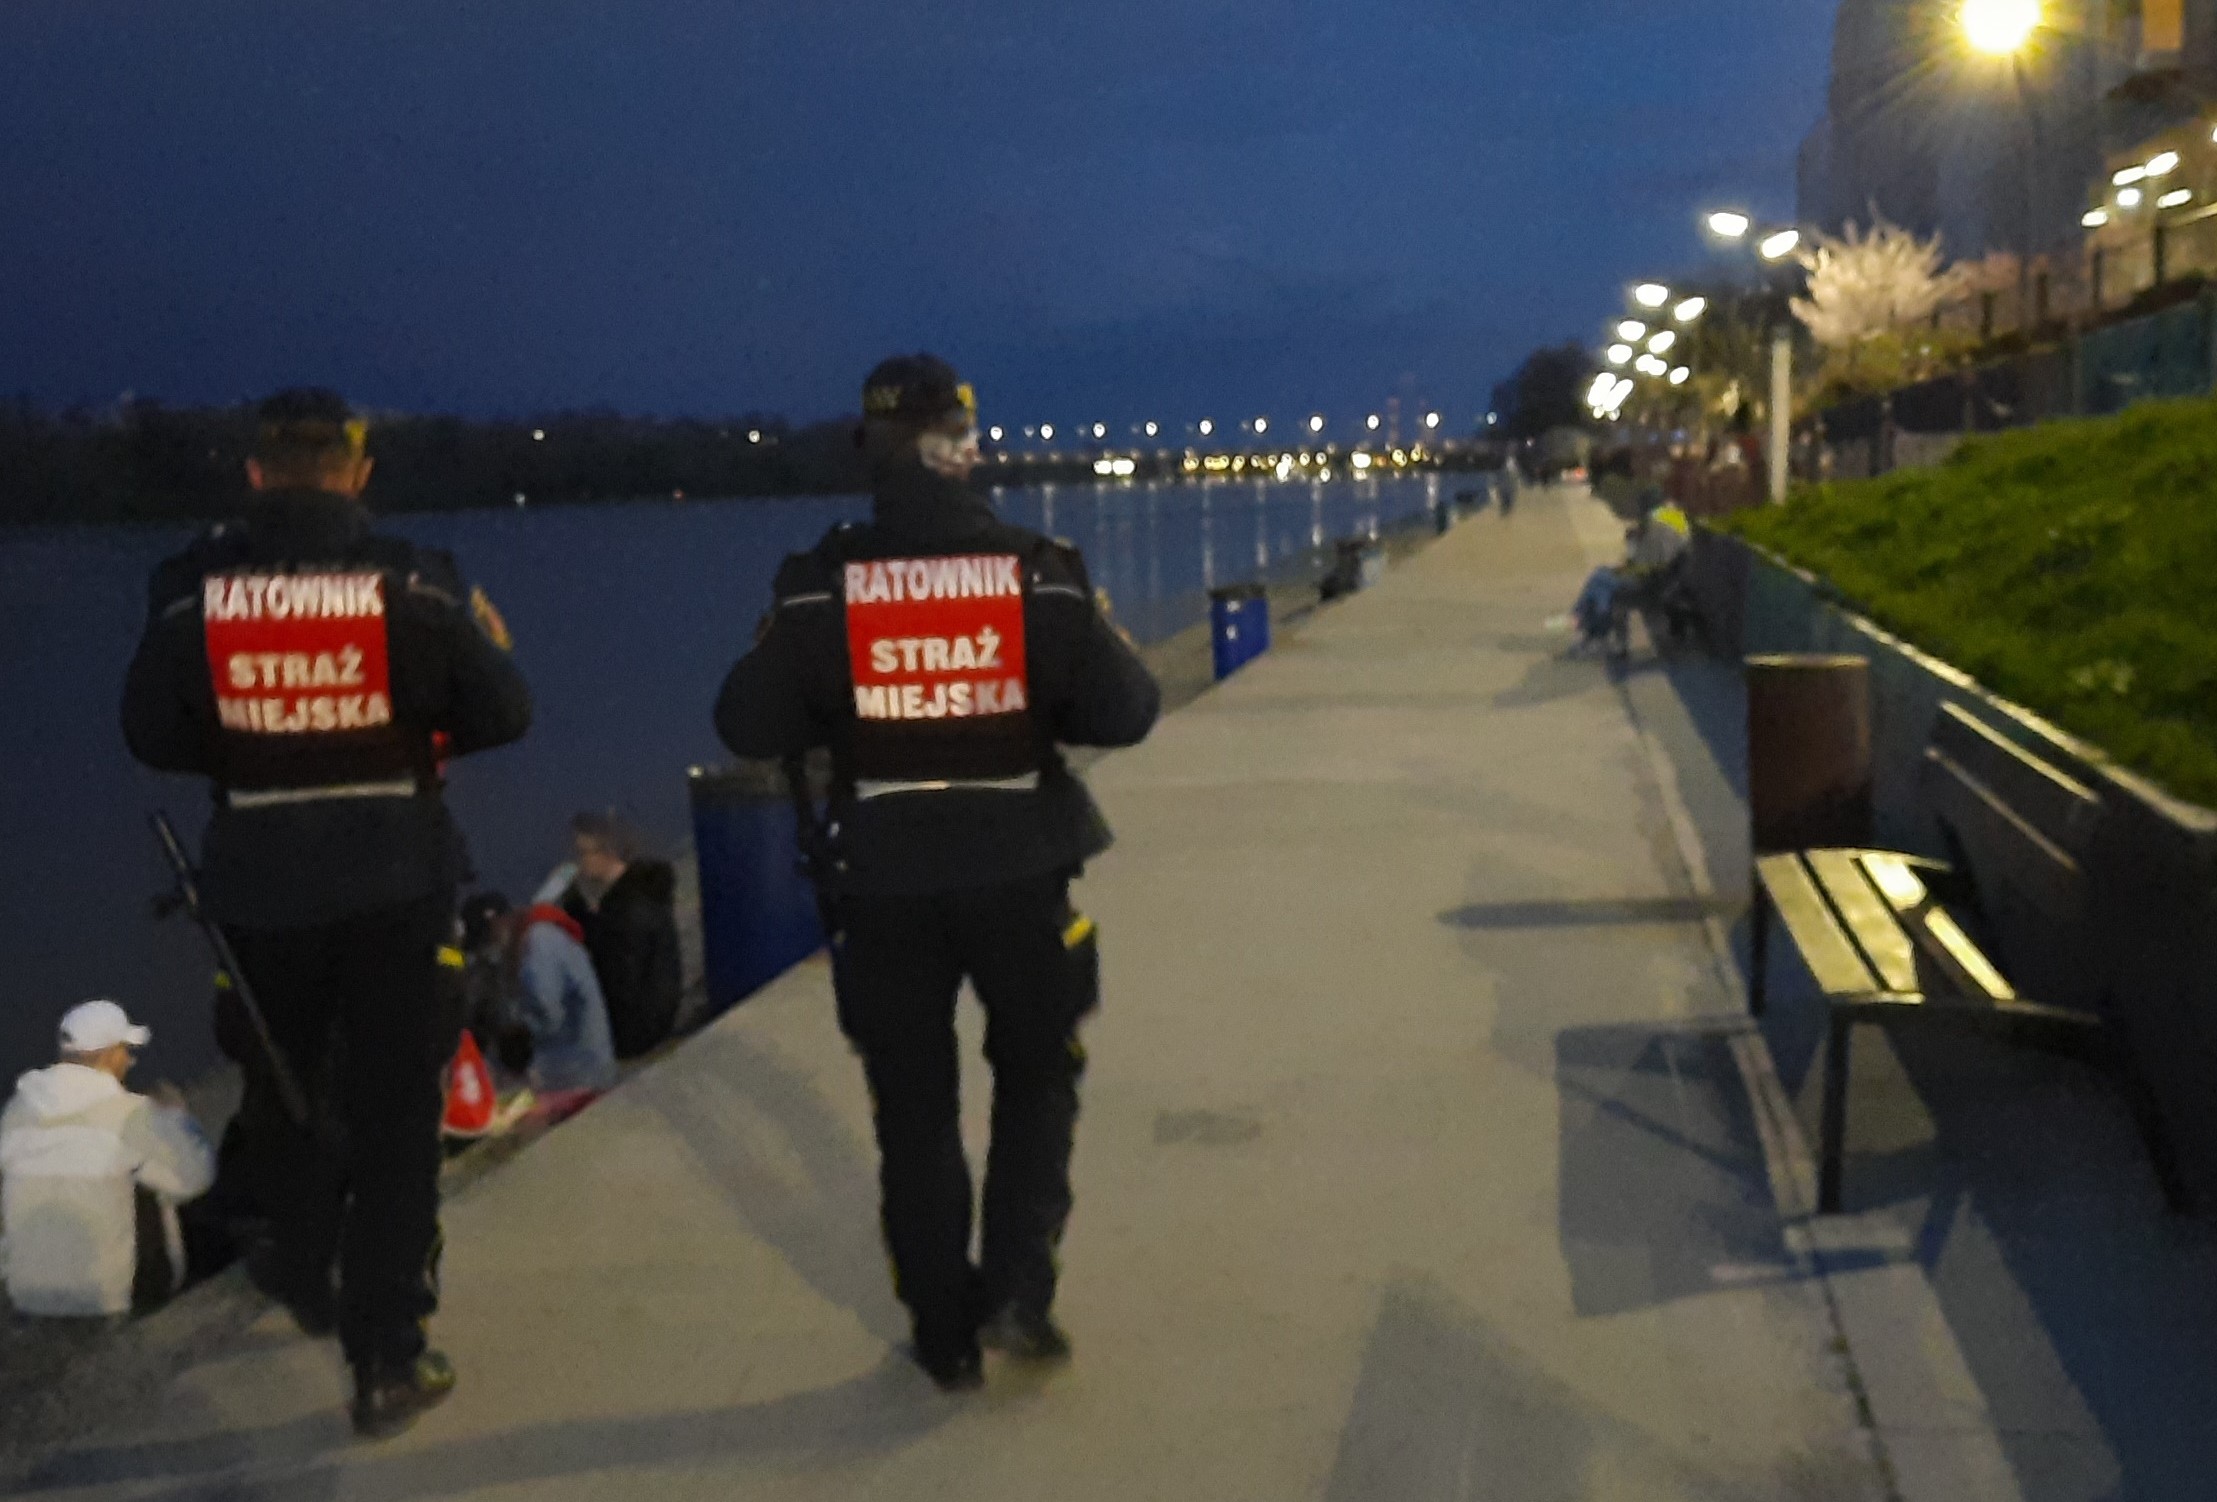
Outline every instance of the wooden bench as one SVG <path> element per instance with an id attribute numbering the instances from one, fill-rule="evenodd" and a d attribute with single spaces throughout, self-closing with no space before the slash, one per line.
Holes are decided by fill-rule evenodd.
<path id="1" fill-rule="evenodd" d="M 1947 863 L 1884 850 L 1834 849 L 1763 855 L 1755 863 L 1750 1010 L 1764 1013 L 1768 942 L 1773 916 L 1793 942 L 1821 991 L 1829 1012 L 1821 1113 L 1819 1211 L 1840 1209 L 1850 1040 L 1857 1023 L 1964 1028 L 2089 1054 L 2115 1070 L 2130 1102 L 2168 1204 L 2180 1209 L 2184 1195 L 2151 1100 L 2131 1065 L 2106 988 L 2112 950 L 2092 921 L 2087 860 L 2104 813 L 2099 796 L 2066 773 L 1999 736 L 1953 705 L 1943 706 L 1924 760 L 1924 786 L 1955 859 Z M 2042 969 L 2021 976 L 2028 984 L 2053 979 L 2043 1000 L 2024 996 L 2005 957 L 2029 959 Z M 1971 913 L 2017 943 L 1989 954 L 1966 924 Z"/>

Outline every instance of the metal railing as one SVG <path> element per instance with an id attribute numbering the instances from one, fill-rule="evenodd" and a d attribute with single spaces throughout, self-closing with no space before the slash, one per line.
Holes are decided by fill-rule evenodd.
<path id="1" fill-rule="evenodd" d="M 2160 290 L 2217 277 L 2217 204 L 2163 217 L 2146 228 L 2124 233 L 2113 228 L 2096 231 L 2077 255 L 2033 257 L 2024 275 L 2003 278 L 1945 302 L 1931 315 L 1931 329 L 1979 343 L 2085 327 L 2150 302 L 2161 303 Z"/>

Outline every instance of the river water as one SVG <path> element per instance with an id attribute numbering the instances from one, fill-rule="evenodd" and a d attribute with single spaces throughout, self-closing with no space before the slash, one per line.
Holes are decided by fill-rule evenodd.
<path id="1" fill-rule="evenodd" d="M 389 529 L 453 551 L 503 610 L 538 708 L 525 742 L 455 764 L 449 793 L 484 882 L 520 897 L 563 853 L 568 815 L 580 808 L 619 806 L 669 851 L 686 843 L 685 769 L 723 758 L 708 717 L 719 681 L 750 640 L 779 558 L 810 545 L 834 521 L 867 515 L 863 498 L 829 497 L 609 505 L 392 517 Z M 49 1055 L 59 1012 L 86 996 L 112 995 L 157 1030 L 148 1072 L 188 1079 L 213 1060 L 206 1027 L 208 959 L 185 921 L 151 922 L 147 904 L 168 880 L 143 823 L 150 809 L 166 808 L 194 844 L 208 804 L 203 784 L 139 769 L 122 747 L 115 706 L 142 620 L 147 571 L 190 537 L 186 529 L 140 528 L 0 532 L 0 1085 Z M 1005 517 L 1077 542 L 1124 623 L 1143 641 L 1160 640 L 1203 619 L 1208 588 L 1311 570 L 1315 548 L 1413 521 L 1440 503 L 1442 478 L 1283 484 L 1225 481 L 1012 489 L 994 493 Z"/>

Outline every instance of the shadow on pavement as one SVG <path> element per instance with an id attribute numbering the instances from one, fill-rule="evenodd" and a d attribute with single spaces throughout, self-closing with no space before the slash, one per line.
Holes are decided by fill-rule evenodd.
<path id="1" fill-rule="evenodd" d="M 1509 930 L 1596 926 L 1672 926 L 1698 923 L 1708 916 L 1726 911 L 1720 904 L 1691 897 L 1658 897 L 1648 898 L 1544 900 L 1473 904 L 1440 914 L 1441 923 L 1472 930 Z"/>
<path id="2" fill-rule="evenodd" d="M 351 1502 L 394 1502 L 636 1467 L 650 1470 L 735 1461 L 839 1464 L 898 1449 L 936 1428 L 957 1410 L 895 1356 L 844 1384 L 759 1403 L 683 1413 L 552 1421 L 421 1448 L 385 1451 L 354 1447 L 336 1415 L 316 1415 L 260 1430 L 235 1431 L 199 1439 L 119 1445 L 80 1451 L 39 1468 L 22 1487 L 26 1493 L 102 1484 L 159 1481 L 175 1483 L 162 1490 L 138 1493 L 150 1502 L 322 1502 L 343 1490 Z"/>
<path id="3" fill-rule="evenodd" d="M 1650 1432 L 1603 1411 L 1496 1334 L 1443 1290 L 1426 1280 L 1408 1278 L 1388 1287 L 1369 1341 L 1324 1502 L 1436 1502 L 1440 1499 L 1546 1499 L 1590 1496 L 1606 1478 L 1640 1477 L 1638 1494 L 1652 1502 L 1766 1502 L 1867 1496 L 1834 1458 L 1801 1452 L 1778 1460 L 1764 1476 L 1732 1475 L 1691 1436 Z"/>
<path id="4" fill-rule="evenodd" d="M 1768 1185 L 1759 1138 L 1731 1051 L 1728 1033 L 1637 1023 L 1570 1029 L 1556 1035 L 1560 1168 L 1559 1235 L 1579 1315 L 1608 1315 L 1750 1282 L 1781 1281 L 1795 1274 Z"/>
<path id="5" fill-rule="evenodd" d="M 1490 702 L 1495 709 L 1509 709 L 1542 705 L 1590 691 L 1601 678 L 1601 666 L 1590 660 L 1555 655 L 1535 658 L 1527 667 L 1523 676 L 1517 684 L 1494 695 Z"/>
<path id="6" fill-rule="evenodd" d="M 808 1080 L 728 1030 L 697 1037 L 681 1069 L 674 1070 L 647 1101 L 671 1123 L 728 1205 L 824 1299 L 855 1314 L 870 1334 L 891 1344 L 907 1340 L 908 1324 L 893 1295 L 878 1238 L 878 1193 L 872 1148 L 858 1142 Z M 770 1120 L 806 1172 L 806 1187 L 797 1190 L 787 1175 L 751 1152 L 748 1113 Z"/>

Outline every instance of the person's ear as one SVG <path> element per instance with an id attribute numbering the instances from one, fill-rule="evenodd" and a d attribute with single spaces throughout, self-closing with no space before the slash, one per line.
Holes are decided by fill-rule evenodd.
<path id="1" fill-rule="evenodd" d="M 250 488 L 258 493 L 268 488 L 267 475 L 258 459 L 250 457 L 245 460 L 245 470 Z"/>

